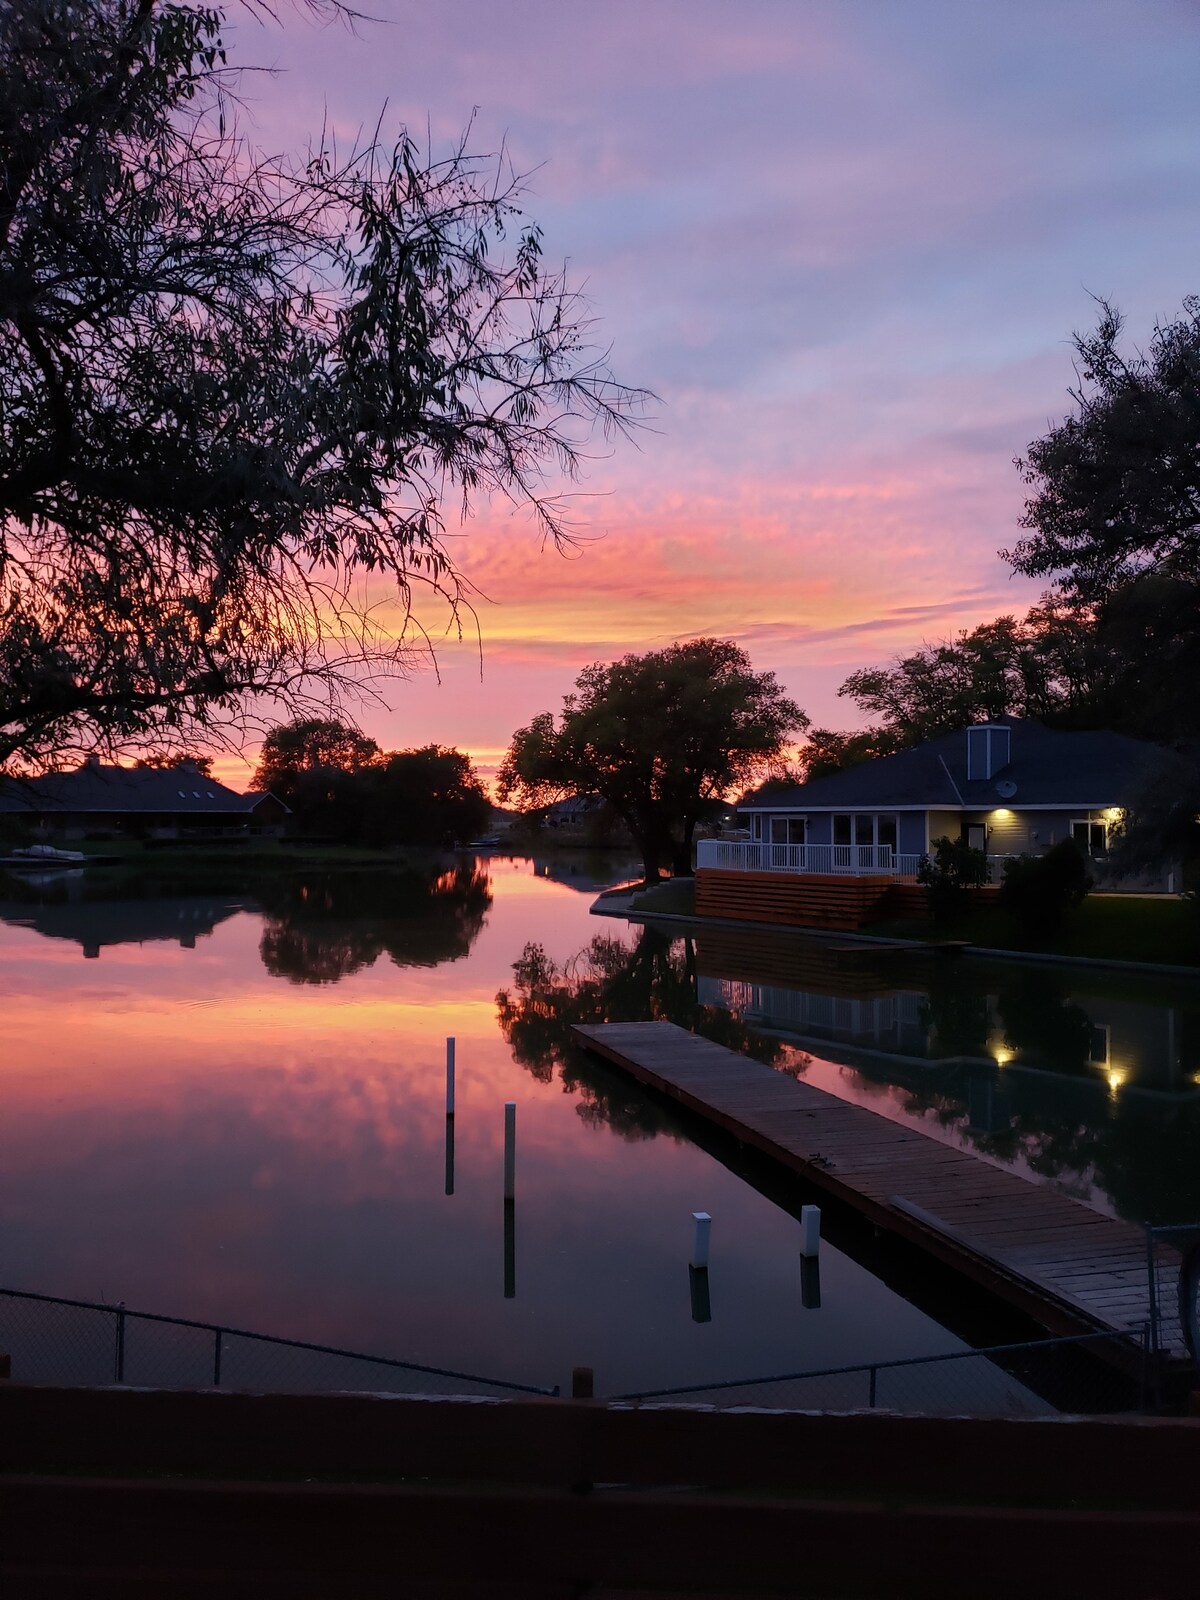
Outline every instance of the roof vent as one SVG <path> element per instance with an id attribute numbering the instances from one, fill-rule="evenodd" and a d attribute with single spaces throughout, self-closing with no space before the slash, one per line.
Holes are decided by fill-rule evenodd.
<path id="1" fill-rule="evenodd" d="M 1016 783 L 1011 780 L 1001 780 L 995 785 L 996 792 L 1001 798 L 1010 799 L 1016 795 L 1018 787 Z"/>

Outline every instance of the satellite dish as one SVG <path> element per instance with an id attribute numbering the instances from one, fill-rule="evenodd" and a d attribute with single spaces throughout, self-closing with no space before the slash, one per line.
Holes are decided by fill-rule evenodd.
<path id="1" fill-rule="evenodd" d="M 996 793 L 1001 797 L 1005 799 L 1011 799 L 1017 794 L 1017 784 L 1011 780 L 1001 780 L 995 785 Z"/>

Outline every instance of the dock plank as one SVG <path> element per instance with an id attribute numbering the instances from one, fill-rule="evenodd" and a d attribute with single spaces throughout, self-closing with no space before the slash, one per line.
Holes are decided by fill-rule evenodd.
<path id="1" fill-rule="evenodd" d="M 1124 1331 L 1147 1324 L 1151 1314 L 1144 1234 L 1139 1228 L 957 1148 L 667 1022 L 580 1024 L 571 1029 L 580 1044 L 788 1167 L 870 1218 L 876 1225 L 910 1240 L 1035 1316 L 1049 1328 L 1065 1332 Z M 1171 1354 L 1184 1354 L 1177 1332 L 1161 1330 Z"/>

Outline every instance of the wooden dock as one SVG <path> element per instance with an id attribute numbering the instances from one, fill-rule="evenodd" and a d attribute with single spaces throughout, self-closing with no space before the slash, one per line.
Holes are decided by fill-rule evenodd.
<path id="1" fill-rule="evenodd" d="M 880 1227 L 915 1244 L 1057 1332 L 1071 1334 L 1130 1330 L 1140 1333 L 1152 1317 L 1144 1231 L 862 1107 L 854 1105 L 665 1021 L 574 1026 L 571 1033 L 583 1046 L 798 1173 Z M 1184 1355 L 1174 1304 L 1161 1308 L 1159 1339 L 1168 1355 Z"/>

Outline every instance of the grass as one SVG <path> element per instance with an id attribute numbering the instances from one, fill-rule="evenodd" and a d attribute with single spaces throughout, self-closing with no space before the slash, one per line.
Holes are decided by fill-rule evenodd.
<path id="1" fill-rule="evenodd" d="M 930 941 L 955 939 L 990 948 L 1055 954 L 1070 957 L 1200 966 L 1200 912 L 1190 903 L 1175 899 L 1145 899 L 1132 896 L 1090 897 L 1070 915 L 1051 940 L 1033 941 L 1024 936 L 1011 917 L 992 906 L 976 908 L 963 920 L 950 926 L 935 926 L 925 919 L 904 919 L 866 925 L 859 931 L 884 937 Z"/>

